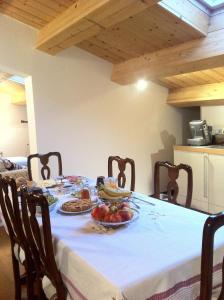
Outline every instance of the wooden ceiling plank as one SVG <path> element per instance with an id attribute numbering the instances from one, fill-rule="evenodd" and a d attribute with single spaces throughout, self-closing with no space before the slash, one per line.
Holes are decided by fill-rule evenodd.
<path id="1" fill-rule="evenodd" d="M 133 32 L 128 31 L 117 25 L 106 31 L 102 31 L 97 37 L 97 38 L 110 44 L 115 47 L 118 45 L 125 51 L 132 55 L 132 57 L 135 57 L 142 53 L 146 53 L 148 48 L 148 46 L 146 42 Z"/>
<path id="2" fill-rule="evenodd" d="M 101 30 L 102 29 L 98 27 L 100 26 L 94 25 L 92 25 L 92 26 L 87 29 L 89 30 L 84 30 L 79 32 L 74 35 L 75 34 L 71 34 L 68 38 L 63 41 L 59 43 L 59 47 L 61 47 L 61 49 L 65 49 L 71 46 L 71 45 L 75 45 L 83 41 L 83 40 L 87 40 L 93 36 L 97 35 Z"/>
<path id="3" fill-rule="evenodd" d="M 63 36 L 63 34 L 66 34 L 67 30 L 74 26 L 88 16 L 91 12 L 104 5 L 109 1 L 107 0 L 101 0 L 99 1 L 95 0 L 91 0 L 89 1 L 79 1 L 70 7 L 57 17 L 50 23 L 45 26 L 39 33 L 38 36 L 37 47 L 38 48 L 44 43 L 46 43 L 52 39 L 53 39 L 59 35 Z"/>
<path id="4" fill-rule="evenodd" d="M 83 49 L 88 51 L 89 52 L 102 58 L 111 62 L 112 63 L 114 63 L 122 61 L 122 58 L 118 56 L 112 52 L 104 49 L 92 43 L 87 40 L 85 41 L 83 41 L 77 46 Z"/>
<path id="5" fill-rule="evenodd" d="M 183 41 L 189 40 L 189 35 L 187 40 L 182 32 L 182 36 L 180 40 L 179 30 L 177 28 L 175 33 L 173 30 L 173 24 L 176 23 L 176 19 L 170 16 L 167 20 L 164 17 L 159 11 L 158 13 L 158 8 L 151 8 L 151 9 L 137 15 L 130 20 L 125 21 L 121 24 L 122 28 L 128 31 L 133 32 L 139 37 L 140 37 L 147 42 L 148 52 L 151 52 L 156 50 L 161 49 L 166 46 L 166 47 L 175 45 Z"/>
<path id="6" fill-rule="evenodd" d="M 198 103 L 200 103 L 204 105 L 211 103 L 220 102 L 217 104 L 223 104 L 224 102 L 224 82 L 220 83 L 216 83 L 203 85 L 192 87 L 183 88 L 172 90 L 169 94 L 167 103 L 169 104 L 176 105 L 185 106 L 183 105 L 188 104 L 191 106 L 198 105 Z"/>
<path id="7" fill-rule="evenodd" d="M 188 24 L 193 27 L 197 30 L 203 35 L 201 36 L 206 36 L 208 31 L 209 21 L 209 16 L 195 5 L 194 5 L 192 1 L 186 0 L 185 1 L 181 0 L 163 0 L 158 4 L 167 10 L 174 14 Z"/>
<path id="8" fill-rule="evenodd" d="M 98 37 L 92 37 L 94 38 L 89 39 L 89 41 L 101 48 L 105 49 L 103 50 L 107 50 L 111 52 L 112 52 L 119 57 L 122 62 L 126 57 L 133 57 L 128 53 L 124 51 L 124 50 L 119 44 L 115 46 L 110 43 L 108 43 L 99 39 Z"/>
<path id="9" fill-rule="evenodd" d="M 36 2 L 55 12 L 56 14 L 57 15 L 61 13 L 66 10 L 70 5 L 71 7 L 71 3 L 63 0 L 62 1 L 62 2 L 57 1 L 59 0 L 54 1 L 56 0 L 37 0 L 34 2 Z"/>
<path id="10" fill-rule="evenodd" d="M 107 17 L 109 12 L 107 8 L 113 6 L 113 12 L 117 10 L 117 13 L 120 9 L 121 5 L 121 2 L 123 6 L 124 4 L 129 5 L 134 0 L 126 0 L 122 1 L 114 0 L 91 0 L 85 1 L 77 0 L 77 2 L 71 6 L 65 11 L 48 24 L 39 32 L 38 37 L 37 44 L 36 48 L 45 51 L 49 48 L 52 48 L 52 43 L 56 46 L 61 44 L 64 40 L 64 39 L 68 40 L 68 31 L 72 28 L 75 32 L 74 34 L 72 31 L 73 37 L 76 32 L 76 26 L 80 21 L 87 20 L 98 26 L 102 28 L 102 30 L 106 28 L 100 24 L 96 23 L 90 19 L 92 18 L 97 11 L 103 9 L 105 10 L 105 14 L 101 13 L 101 17 L 104 19 Z M 144 2 L 147 3 L 144 7 L 154 4 L 159 1 L 153 0 L 148 0 Z M 113 18 L 115 23 L 119 21 L 119 19 L 115 13 Z M 74 40 L 72 40 L 70 45 L 66 45 L 70 46 L 74 44 Z M 126 18 L 130 16 L 127 11 Z M 86 35 L 84 35 L 84 39 L 86 39 Z M 57 40 L 58 44 L 54 44 Z M 143 1 L 137 0 L 141 3 Z M 80 37 L 80 32 L 78 32 L 78 33 Z M 121 16 L 124 18 L 124 15 Z M 77 40 L 80 41 L 80 38 Z"/>
<path id="11" fill-rule="evenodd" d="M 28 14 L 22 12 L 17 9 L 10 9 L 6 6 L 5 5 L 0 3 L 0 13 L 7 15 L 10 17 L 14 18 L 23 23 L 25 23 L 35 28 L 39 29 L 45 25 L 46 23 L 42 20 L 40 20 L 37 18 L 36 17 L 34 18 Z"/>
<path id="12" fill-rule="evenodd" d="M 155 6 L 150 9 L 152 15 L 152 10 L 154 16 L 159 15 L 159 25 L 163 24 L 163 28 L 167 31 L 169 35 L 174 35 L 178 37 L 180 41 L 181 42 L 185 42 L 184 41 L 193 39 L 194 38 L 198 38 L 202 37 L 202 36 L 201 32 L 197 30 L 193 27 L 184 21 L 179 15 L 173 14 L 171 12 L 160 5 L 162 2 L 159 3 L 159 4 Z"/>
<path id="13" fill-rule="evenodd" d="M 94 24 L 93 24 L 89 21 L 85 19 L 82 19 L 73 26 L 71 26 L 65 31 L 67 32 L 62 32 L 57 35 L 53 37 L 46 43 L 41 44 L 41 46 L 37 49 L 40 49 L 46 52 L 49 52 L 48 49 L 50 50 L 55 47 L 57 49 L 58 46 L 58 52 L 63 51 L 61 50 L 65 49 L 65 45 L 68 47 L 75 44 L 76 38 L 79 42 L 80 40 L 80 34 L 85 34 L 86 39 L 90 37 L 94 30 L 94 34 L 96 34 L 101 29 L 98 25 Z M 64 43 L 64 48 L 63 46 Z M 62 44 L 62 49 L 61 47 Z M 57 53 L 56 51 L 55 54 Z"/>
<path id="14" fill-rule="evenodd" d="M 224 29 L 223 29 L 209 33 L 207 37 L 191 41 L 175 46 L 138 57 L 119 64 L 115 65 L 113 69 L 112 80 L 121 84 L 127 84 L 135 82 L 140 77 L 144 77 L 150 79 L 160 78 L 180 74 L 208 69 L 223 66 L 224 58 Z"/>
<path id="15" fill-rule="evenodd" d="M 99 24 L 105 28 L 108 28 L 127 19 L 128 18 L 135 15 L 156 4 L 159 1 L 155 1 L 127 0 L 124 0 L 120 1 L 112 1 L 107 5 L 90 14 L 89 19 L 98 24 Z"/>
<path id="16" fill-rule="evenodd" d="M 8 80 L 8 78 L 12 76 L 11 74 L 4 72 L 0 72 L 0 82 L 2 82 L 6 80 Z"/>
<path id="17" fill-rule="evenodd" d="M 11 0 L 4 0 L 1 2 L 7 4 L 10 8 L 14 7 L 14 8 L 24 12 L 24 13 L 39 17 L 42 20 L 46 22 L 46 24 L 52 20 L 55 16 L 55 14 L 52 15 L 52 11 L 49 15 L 47 11 L 40 10 L 37 4 L 38 3 L 36 3 L 32 1 L 25 1 L 21 3 L 21 1 L 19 0 L 14 0 L 12 4 Z M 32 4 L 35 3 L 35 4 L 33 7 Z"/>

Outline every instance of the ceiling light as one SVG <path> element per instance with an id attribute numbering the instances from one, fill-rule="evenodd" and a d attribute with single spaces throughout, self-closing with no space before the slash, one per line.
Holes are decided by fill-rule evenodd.
<path id="1" fill-rule="evenodd" d="M 148 85 L 148 82 L 144 79 L 139 79 L 136 84 L 136 88 L 140 91 L 142 91 L 146 89 Z"/>

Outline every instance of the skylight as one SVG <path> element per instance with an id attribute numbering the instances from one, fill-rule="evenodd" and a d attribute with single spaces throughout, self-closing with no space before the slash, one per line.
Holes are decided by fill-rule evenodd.
<path id="1" fill-rule="evenodd" d="M 17 83 L 25 85 L 23 84 L 25 84 L 25 80 L 24 77 L 16 75 L 14 75 L 12 76 L 8 79 Z"/>
<path id="2" fill-rule="evenodd" d="M 222 6 L 224 6 L 224 0 L 201 0 L 202 3 L 206 4 L 209 8 L 214 9 L 218 8 Z"/>

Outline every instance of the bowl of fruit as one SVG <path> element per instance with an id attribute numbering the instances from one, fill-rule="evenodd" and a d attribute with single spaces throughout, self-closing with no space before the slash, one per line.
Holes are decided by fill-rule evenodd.
<path id="1" fill-rule="evenodd" d="M 122 203 L 110 204 L 102 204 L 97 206 L 92 210 L 91 215 L 95 222 L 102 225 L 106 227 L 117 227 L 131 223 L 139 217 L 139 213 L 137 209 L 131 208 L 129 204 L 125 202 L 120 202 Z"/>
<path id="2" fill-rule="evenodd" d="M 98 188 L 98 195 L 100 199 L 101 199 L 107 203 L 111 203 L 121 202 L 130 198 L 132 193 L 131 192 L 118 187 L 111 187 L 101 184 Z"/>

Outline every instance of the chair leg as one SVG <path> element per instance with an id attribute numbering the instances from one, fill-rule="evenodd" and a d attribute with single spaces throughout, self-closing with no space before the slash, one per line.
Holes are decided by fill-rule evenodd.
<path id="1" fill-rule="evenodd" d="M 19 263 L 18 261 L 12 253 L 12 257 L 13 273 L 14 277 L 15 291 L 15 300 L 21 300 L 21 287 L 20 274 Z"/>
<path id="2" fill-rule="evenodd" d="M 36 293 L 36 278 L 34 274 L 27 274 L 27 299 L 30 300 L 38 300 L 39 298 Z"/>

